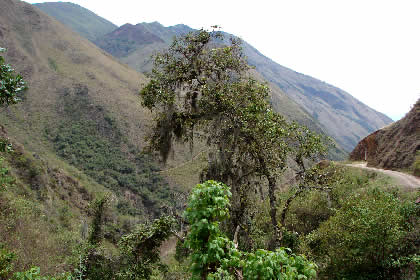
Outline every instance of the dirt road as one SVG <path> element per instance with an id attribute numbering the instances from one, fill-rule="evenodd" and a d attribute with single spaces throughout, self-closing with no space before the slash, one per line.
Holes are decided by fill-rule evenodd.
<path id="1" fill-rule="evenodd" d="M 360 168 L 374 171 L 381 172 L 395 179 L 400 185 L 405 186 L 411 188 L 420 188 L 420 179 L 419 179 L 414 176 L 407 174 L 395 171 L 376 168 L 366 166 L 366 163 L 354 163 L 352 164 L 344 164 L 347 166 Z"/>

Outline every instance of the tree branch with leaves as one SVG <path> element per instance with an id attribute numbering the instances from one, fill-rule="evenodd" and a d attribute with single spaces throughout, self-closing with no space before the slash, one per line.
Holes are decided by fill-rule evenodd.
<path id="1" fill-rule="evenodd" d="M 277 206 L 276 191 L 278 179 L 287 167 L 287 161 L 291 158 L 302 160 L 320 153 L 323 146 L 318 135 L 311 133 L 297 134 L 306 129 L 294 123 L 290 123 L 272 109 L 269 103 L 270 93 L 268 86 L 259 82 L 250 76 L 249 68 L 242 52 L 240 39 L 231 38 L 226 44 L 221 33 L 217 31 L 208 32 L 202 29 L 180 38 L 176 38 L 168 50 L 154 57 L 154 67 L 150 75 L 150 81 L 140 92 L 143 106 L 155 112 L 155 121 L 149 137 L 149 148 L 160 153 L 165 162 L 175 140 L 193 145 L 195 136 L 199 135 L 208 147 L 208 166 L 201 174 L 202 181 L 210 179 L 217 180 L 230 185 L 233 196 L 231 207 L 232 215 L 231 220 L 231 235 L 240 224 L 248 204 L 248 195 L 261 185 L 268 185 L 272 226 L 278 237 Z M 255 184 L 255 178 L 262 178 L 259 182 Z"/>

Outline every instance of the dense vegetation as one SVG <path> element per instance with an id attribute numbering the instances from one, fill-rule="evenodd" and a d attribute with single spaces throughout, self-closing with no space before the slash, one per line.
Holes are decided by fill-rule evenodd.
<path id="1" fill-rule="evenodd" d="M 292 278 L 300 274 L 313 277 L 316 269 L 320 279 L 415 279 L 419 276 L 418 238 L 420 210 L 414 202 L 415 193 L 407 193 L 391 187 L 387 178 L 365 171 L 335 168 L 341 179 L 337 181 L 330 192 L 311 191 L 293 201 L 284 224 L 284 243 L 296 253 L 305 254 L 307 257 L 292 254 L 288 249 L 278 248 L 271 252 L 264 249 L 245 251 L 238 246 L 238 235 L 231 239 L 224 230 L 231 197 L 230 189 L 223 184 L 211 181 L 198 185 L 193 189 L 184 216 L 190 225 L 189 230 L 184 239 L 187 248 L 178 261 L 172 261 L 164 265 L 159 259 L 158 247 L 177 227 L 173 218 L 164 216 L 147 225 L 138 225 L 134 231 L 120 238 L 116 244 L 117 250 L 108 251 L 103 230 L 108 218 L 109 197 L 105 196 L 91 203 L 93 218 L 90 232 L 83 246 L 78 249 L 80 257 L 74 258 L 71 273 L 65 276 L 77 279 L 121 279 L 201 279 L 205 274 L 210 279 L 265 279 L 280 279 L 278 274 L 287 275 Z M 253 243 L 261 245 L 267 243 L 271 230 L 268 209 L 264 204 L 256 204 L 261 217 L 255 217 L 251 222 L 258 225 L 260 232 L 252 236 Z M 4 245 L 0 251 L 0 270 L 6 275 L 10 275 L 16 255 Z M 33 269 L 14 276 L 22 280 L 24 274 L 39 275 L 39 269 Z"/>
<path id="2" fill-rule="evenodd" d="M 176 40 L 168 52 L 156 56 L 156 67 L 149 83 L 141 92 L 144 105 L 158 112 L 150 144 L 166 158 L 175 139 L 191 143 L 197 137 L 208 146 L 208 167 L 202 171 L 203 182 L 193 188 L 183 214 L 168 202 L 167 187 L 158 175 L 146 176 L 157 171 L 144 154 L 135 154 L 135 149 L 129 145 L 113 120 L 101 106 L 92 107 L 87 88 L 79 87 L 64 90 L 61 111 L 69 121 L 45 131 L 59 155 L 117 193 L 125 189 L 141 194 L 146 205 L 154 196 L 169 209 L 169 213 L 147 223 L 130 226 L 109 238 L 109 226 L 121 227 L 113 207 L 113 193 L 93 196 L 76 181 L 26 153 L 18 145 L 14 152 L 3 134 L 2 157 L 0 163 L 0 234 L 6 242 L 0 245 L 0 277 L 19 280 L 30 279 L 310 279 L 414 279 L 420 276 L 419 246 L 418 242 L 420 209 L 415 203 L 416 193 L 393 188 L 387 179 L 370 172 L 340 168 L 329 162 L 313 163 L 325 149 L 321 137 L 273 112 L 267 101 L 267 87 L 246 76 L 247 65 L 243 63 L 239 42 L 234 40 L 222 48 L 211 48 L 211 39 L 221 39 L 218 34 L 201 31 Z M 160 247 L 173 234 L 178 238 L 176 259 L 164 262 L 160 259 Z M 91 216 L 90 226 L 79 229 L 79 214 L 86 210 Z M 61 264 L 60 268 L 48 271 L 57 276 L 43 276 L 38 263 L 46 267 Z M 52 257 L 43 254 L 58 250 Z M 151 203 L 150 208 L 156 208 L 157 204 Z"/>
<path id="3" fill-rule="evenodd" d="M 46 134 L 51 140 L 58 155 L 85 172 L 99 183 L 120 194 L 127 189 L 141 196 L 142 200 L 131 205 L 122 203 L 119 207 L 123 213 L 134 214 L 150 214 L 157 215 L 162 203 L 169 204 L 169 186 L 158 172 L 158 168 L 148 154 L 140 153 L 136 147 L 129 145 L 127 140 L 122 133 L 115 120 L 107 114 L 101 106 L 92 106 L 87 87 L 81 85 L 71 89 L 64 89 L 61 108 L 65 121 L 57 127 L 50 127 L 46 130 Z"/>

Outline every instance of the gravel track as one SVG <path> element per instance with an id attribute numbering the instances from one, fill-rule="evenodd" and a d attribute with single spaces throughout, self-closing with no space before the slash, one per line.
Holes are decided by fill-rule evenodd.
<path id="1" fill-rule="evenodd" d="M 400 172 L 391 170 L 387 170 L 376 168 L 371 167 L 367 167 L 367 163 L 354 163 L 352 164 L 344 164 L 347 166 L 365 169 L 383 173 L 397 180 L 398 183 L 403 186 L 416 189 L 420 187 L 420 179 L 414 176 Z"/>

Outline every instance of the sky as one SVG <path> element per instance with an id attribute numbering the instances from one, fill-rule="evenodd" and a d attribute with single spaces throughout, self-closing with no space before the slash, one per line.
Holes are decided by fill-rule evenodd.
<path id="1" fill-rule="evenodd" d="M 149 1 L 129 0 L 68 0 L 86 8 L 119 26 L 128 23 L 134 24 L 157 21 L 166 26 L 185 24 L 193 28 L 209 28 L 213 25 L 220 25 L 223 31 L 239 36 L 275 62 L 299 72 L 316 78 L 343 89 L 372 108 L 396 120 L 404 116 L 420 96 L 420 0 L 260 0 L 256 1 L 240 0 L 210 0 L 206 1 L 188 0 L 153 0 Z M 31 3 L 55 1 L 37 1 L 29 1 Z"/>

